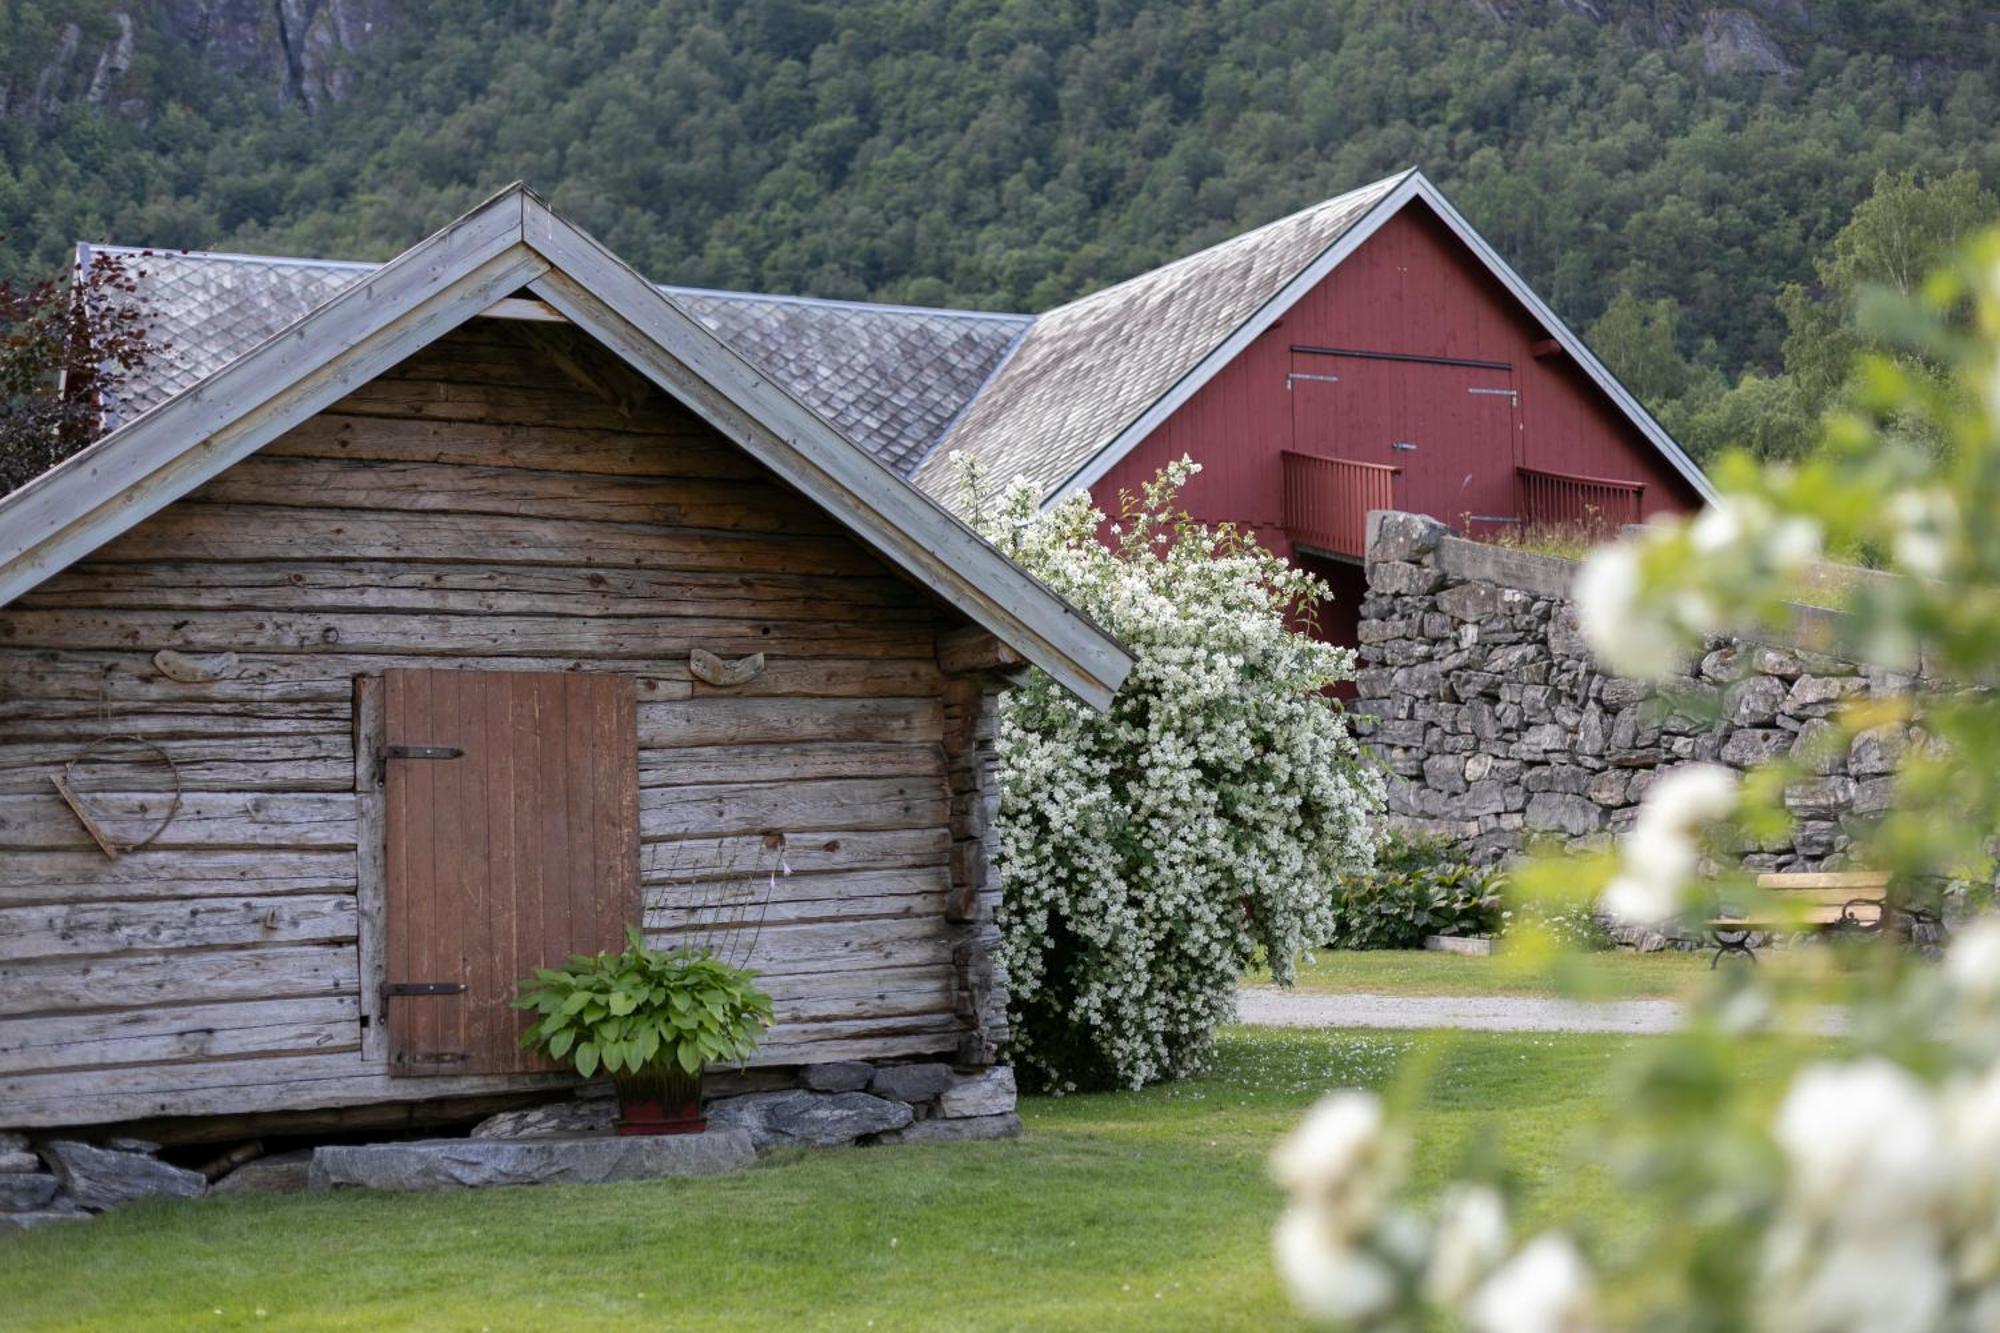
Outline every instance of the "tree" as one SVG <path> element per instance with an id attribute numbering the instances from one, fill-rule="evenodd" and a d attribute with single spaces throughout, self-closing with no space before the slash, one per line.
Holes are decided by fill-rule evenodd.
<path id="1" fill-rule="evenodd" d="M 1329 687 L 1353 676 L 1354 654 L 1294 629 L 1328 589 L 1230 528 L 1206 528 L 1173 511 L 1174 495 L 1196 466 L 1183 459 L 1122 505 L 1107 546 L 1104 517 L 1082 493 L 1041 514 L 1032 487 L 1018 482 L 981 526 L 1004 550 L 1119 638 L 1138 659 L 1107 714 L 1091 709 L 1038 672 L 1002 706 L 1000 840 L 1002 958 L 1009 975 L 1016 1064 L 1030 1079 L 1057 1090 L 1140 1085 L 1199 1071 L 1212 1051 L 1214 1028 L 1234 1015 L 1237 981 L 1260 951 L 1286 985 L 1297 953 L 1331 938 L 1336 881 L 1372 865 L 1384 785 L 1362 754 Z"/>
<path id="2" fill-rule="evenodd" d="M 87 268 L 78 268 L 67 283 L 50 277 L 25 288 L 0 281 L 0 495 L 13 491 L 89 444 L 100 432 L 100 396 L 142 368 L 155 353 L 142 304 L 137 299 L 138 276 L 120 256 L 96 252 Z"/>
<path id="3" fill-rule="evenodd" d="M 1777 298 L 1788 328 L 1783 347 L 1785 369 L 1808 419 L 1815 419 L 1835 400 L 1863 350 L 1869 350 L 1857 329 L 1858 304 L 1870 290 L 1884 290 L 1904 299 L 1915 295 L 1923 276 L 1979 229 L 2000 219 L 2000 204 L 1972 170 L 1963 170 L 1925 181 L 1914 171 L 1876 176 L 1872 192 L 1834 239 L 1830 251 L 1817 262 L 1814 285 L 1787 284 Z"/>

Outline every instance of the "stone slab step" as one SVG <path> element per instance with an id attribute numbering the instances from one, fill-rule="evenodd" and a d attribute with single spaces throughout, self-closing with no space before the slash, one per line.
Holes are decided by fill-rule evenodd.
<path id="1" fill-rule="evenodd" d="M 324 1146 L 314 1149 L 309 1186 L 317 1190 L 352 1187 L 399 1191 L 422 1191 L 516 1185 L 586 1183 L 716 1175 L 751 1164 L 755 1156 L 749 1133 L 737 1128 L 713 1127 L 701 1134 L 669 1136 L 583 1136 L 522 1139 L 451 1139 L 370 1145 Z"/>

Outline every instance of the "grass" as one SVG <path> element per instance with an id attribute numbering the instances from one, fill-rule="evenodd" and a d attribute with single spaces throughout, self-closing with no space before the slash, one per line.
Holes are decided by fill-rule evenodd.
<path id="1" fill-rule="evenodd" d="M 1518 966 L 1503 953 L 1487 958 L 1411 950 L 1345 951 L 1327 950 L 1299 959 L 1296 985 L 1301 992 L 1322 994 L 1367 993 L 1398 996 L 1547 995 L 1563 994 L 1598 1000 L 1686 996 L 1700 988 L 1710 976 L 1708 952 L 1665 951 L 1656 953 L 1603 952 L 1566 956 L 1560 960 L 1561 972 L 1553 975 L 1547 967 Z M 1267 972 L 1246 978 L 1254 983 L 1268 983 Z"/>
<path id="2" fill-rule="evenodd" d="M 135 1206 L 89 1223 L 47 1228 L 0 1244 L 0 1322 L 12 1329 L 593 1329 L 692 1326 L 727 1328 L 1280 1328 L 1296 1326 L 1270 1271 L 1267 1235 L 1280 1201 L 1262 1173 L 1268 1150 L 1320 1093 L 1341 1085 L 1388 1087 L 1415 1058 L 1431 1062 L 1415 1105 L 1419 1186 L 1434 1189 L 1473 1153 L 1499 1142 L 1526 1187 L 1526 1224 L 1580 1213 L 1595 1236 L 1614 1238 L 1636 1227 L 1635 1205 L 1611 1185 L 1589 1151 L 1587 1126 L 1617 1103 L 1612 1065 L 1634 1038 L 1228 1030 L 1212 1076 L 1143 1092 L 1023 1100 L 1027 1137 L 1017 1142 L 804 1153 L 715 1180 L 400 1196 L 349 1193 Z"/>

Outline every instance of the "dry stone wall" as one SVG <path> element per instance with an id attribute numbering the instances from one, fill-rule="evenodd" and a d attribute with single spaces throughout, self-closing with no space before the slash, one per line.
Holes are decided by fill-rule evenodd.
<path id="1" fill-rule="evenodd" d="M 1361 608 L 1358 713 L 1371 716 L 1358 727 L 1390 770 L 1389 809 L 1397 824 L 1454 840 L 1480 861 L 1500 860 L 1540 834 L 1588 847 L 1628 828 L 1647 789 L 1660 775 L 1687 761 L 1712 761 L 1741 769 L 1787 754 L 1811 761 L 1813 774 L 1786 793 L 1796 824 L 1787 840 L 1754 848 L 1744 859 L 1753 870 L 1819 870 L 1842 866 L 1856 822 L 1887 808 L 1892 773 L 1910 736 L 1897 725 L 1869 730 L 1835 753 L 1825 753 L 1835 710 L 1848 699 L 1906 691 L 1914 680 L 1791 647 L 1715 639 L 1681 676 L 1657 687 L 1606 674 L 1590 659 L 1568 598 L 1576 562 L 1454 538 L 1436 521 L 1408 513 L 1371 515 L 1367 596 Z M 1823 613 L 1804 612 L 1801 628 Z"/>

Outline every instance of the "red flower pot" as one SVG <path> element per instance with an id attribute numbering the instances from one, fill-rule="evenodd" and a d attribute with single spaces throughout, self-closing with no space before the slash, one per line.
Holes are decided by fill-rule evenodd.
<path id="1" fill-rule="evenodd" d="M 659 1135 L 701 1133 L 708 1127 L 702 1111 L 700 1074 L 688 1075 L 676 1067 L 670 1071 L 645 1071 L 636 1075 L 621 1075 L 613 1079 L 621 1109 L 615 1131 L 620 1135 Z"/>

